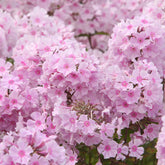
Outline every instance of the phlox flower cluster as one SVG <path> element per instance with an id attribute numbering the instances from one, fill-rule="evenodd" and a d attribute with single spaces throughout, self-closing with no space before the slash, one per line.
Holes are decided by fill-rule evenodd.
<path id="1" fill-rule="evenodd" d="M 103 156 L 104 160 L 113 158 L 122 161 L 129 157 L 138 159 L 142 159 L 144 151 L 143 145 L 148 142 L 153 140 L 158 137 L 159 132 L 161 125 L 161 116 L 164 115 L 163 106 L 163 81 L 165 64 L 164 61 L 165 28 L 163 2 L 142 0 L 133 1 L 123 0 L 118 3 L 114 0 L 110 1 L 89 0 L 55 0 L 2 0 L 0 7 L 0 108 L 0 164 L 5 165 L 9 164 L 18 165 L 74 165 L 81 159 L 79 150 L 77 146 L 82 145 L 89 147 L 95 147 L 98 154 Z M 163 162 L 163 150 L 158 141 L 157 147 L 158 151 L 157 157 Z M 131 130 L 131 134 L 127 135 L 126 130 Z M 100 159 L 97 164 L 102 164 Z M 159 136 L 161 140 L 162 133 Z"/>

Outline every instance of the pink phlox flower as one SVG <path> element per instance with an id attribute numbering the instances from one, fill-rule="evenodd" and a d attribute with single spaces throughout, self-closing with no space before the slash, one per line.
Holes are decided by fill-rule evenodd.
<path id="1" fill-rule="evenodd" d="M 6 74 L 8 74 L 9 69 L 10 69 L 12 64 L 8 62 L 7 61 L 6 63 L 4 59 L 0 59 L 0 77 Z"/>
<path id="2" fill-rule="evenodd" d="M 144 98 L 146 103 L 148 102 L 149 103 L 153 103 L 151 104 L 156 103 L 163 101 L 163 93 L 162 88 L 161 86 L 149 85 L 145 87 L 143 94 L 144 94 Z"/>
<path id="3" fill-rule="evenodd" d="M 96 145 L 100 143 L 101 139 L 98 133 L 92 133 L 94 134 L 89 134 L 84 136 L 84 143 L 88 146 Z"/>
<path id="4" fill-rule="evenodd" d="M 159 129 L 160 131 L 160 126 L 156 124 L 150 124 L 147 126 L 148 127 L 144 129 L 144 133 L 147 138 L 151 141 L 155 139 L 157 136 L 158 138 Z"/>
<path id="5" fill-rule="evenodd" d="M 128 148 L 125 144 L 124 146 L 123 143 L 122 144 L 118 144 L 117 150 L 117 154 L 116 159 L 119 160 L 124 160 L 126 157 L 128 153 Z"/>
<path id="6" fill-rule="evenodd" d="M 59 132 L 59 131 L 61 127 L 61 118 L 58 116 L 54 116 L 53 119 L 53 121 L 50 116 L 49 116 L 46 121 L 47 126 L 48 126 L 47 130 L 49 133 L 53 133 L 54 135 L 55 132 Z"/>
<path id="7" fill-rule="evenodd" d="M 30 129 L 42 130 L 46 128 L 45 122 L 46 116 L 46 114 L 42 114 L 39 112 L 34 112 L 31 114 L 31 118 L 33 119 L 29 119 L 27 122 L 27 127 L 32 128 Z"/>
<path id="8" fill-rule="evenodd" d="M 153 118 L 154 118 L 158 115 L 157 114 L 161 113 L 158 111 L 161 111 L 159 110 L 163 108 L 160 106 L 160 103 L 159 105 L 156 103 L 151 106 L 153 107 L 146 107 L 147 112 L 147 116 Z"/>
<path id="9" fill-rule="evenodd" d="M 75 71 L 76 71 L 76 63 L 72 60 L 74 59 L 68 58 L 62 58 L 64 59 L 60 59 L 60 60 L 57 65 L 58 65 L 57 68 L 58 71 L 62 73 L 63 73 L 64 76 L 66 76 Z"/>
<path id="10" fill-rule="evenodd" d="M 21 109 L 25 100 L 17 91 L 15 91 L 11 92 L 11 94 L 9 96 L 10 101 L 9 102 L 11 109 Z"/>
<path id="11" fill-rule="evenodd" d="M 129 56 L 127 58 L 133 59 L 140 56 L 140 53 L 138 47 L 134 46 L 136 45 L 130 44 L 127 49 L 126 48 L 125 54 L 129 54 Z"/>
<path id="12" fill-rule="evenodd" d="M 129 115 L 128 117 L 129 117 L 133 124 L 134 123 L 136 122 L 139 121 L 144 118 L 144 115 L 140 113 L 133 110 Z"/>
<path id="13" fill-rule="evenodd" d="M 128 115 L 129 114 L 132 112 L 133 105 L 132 104 L 128 104 L 127 101 L 119 99 L 116 101 L 116 108 L 118 112 L 124 113 Z"/>
<path id="14" fill-rule="evenodd" d="M 93 133 L 97 127 L 97 126 L 94 120 L 90 119 L 88 119 L 87 115 L 81 115 L 79 118 L 78 124 L 78 128 L 83 132 L 83 134 L 87 135 L 88 134 L 93 134 Z"/>
<path id="15" fill-rule="evenodd" d="M 135 69 L 132 74 L 131 81 L 134 85 L 137 84 L 138 84 L 139 87 L 141 87 L 145 86 L 149 84 L 149 78 L 148 73 L 144 70 L 139 70 Z"/>
<path id="16" fill-rule="evenodd" d="M 37 90 L 35 88 L 31 88 L 27 87 L 22 93 L 22 95 L 25 99 L 25 101 L 24 106 L 27 107 L 32 106 L 34 108 L 38 106 L 39 102 L 38 103 L 39 96 Z"/>
<path id="17" fill-rule="evenodd" d="M 77 117 L 76 112 L 70 112 L 72 113 L 62 115 L 61 118 L 62 119 L 61 123 L 61 127 L 62 127 L 67 130 L 71 132 L 76 132 L 78 129 Z"/>
<path id="18" fill-rule="evenodd" d="M 67 156 L 66 165 L 74 165 L 78 162 L 77 155 L 76 153 L 71 150 L 68 149 L 66 152 Z"/>
<path id="19" fill-rule="evenodd" d="M 10 155 L 15 163 L 25 164 L 28 165 L 28 161 L 29 161 L 31 156 L 30 155 L 33 151 L 32 149 L 25 140 L 21 139 L 20 138 L 17 142 L 17 144 L 12 146 L 9 151 L 9 155 Z"/>
<path id="20" fill-rule="evenodd" d="M 46 14 L 46 10 L 44 10 L 44 9 L 39 7 L 35 7 L 32 12 L 31 11 L 28 15 L 30 16 L 30 20 L 32 25 L 42 27 L 46 21 L 47 18 L 48 20 L 48 16 Z"/>
<path id="21" fill-rule="evenodd" d="M 106 123 L 105 125 L 104 121 L 101 125 L 100 129 L 101 137 L 104 138 L 105 138 L 105 136 L 109 137 L 113 137 L 113 135 L 115 131 L 115 126 L 109 123 Z"/>
<path id="22" fill-rule="evenodd" d="M 117 145 L 118 145 L 115 141 L 108 139 L 107 139 L 103 141 L 102 144 L 99 145 L 97 149 L 99 153 L 103 155 L 105 159 L 108 159 L 116 156 L 117 152 Z"/>
<path id="23" fill-rule="evenodd" d="M 131 81 L 129 73 L 127 76 L 127 73 L 123 73 L 121 76 L 117 76 L 116 81 L 114 87 L 119 90 L 123 90 L 124 91 L 129 90 L 133 88 L 133 85 L 130 83 Z"/>
<path id="24" fill-rule="evenodd" d="M 56 163 L 58 163 L 62 165 L 64 165 L 66 162 L 65 150 L 64 148 L 59 146 L 54 140 L 52 140 L 46 143 L 47 150 L 47 154 L 48 153 L 46 157 L 47 160 L 52 160 Z"/>
<path id="25" fill-rule="evenodd" d="M 73 82 L 72 83 L 72 85 L 75 85 L 79 83 L 80 81 L 79 74 L 77 72 L 74 72 L 70 73 L 67 77 L 67 81 Z"/>
<path id="26" fill-rule="evenodd" d="M 129 156 L 134 157 L 138 158 L 136 159 L 141 159 L 142 157 L 143 152 L 144 154 L 144 148 L 143 147 L 139 147 L 141 144 L 142 146 L 142 141 L 139 139 L 134 139 L 136 140 L 131 140 L 133 141 L 129 142 Z"/>
<path id="27" fill-rule="evenodd" d="M 42 74 L 43 70 L 42 72 L 42 67 L 38 67 L 34 66 L 36 67 L 33 66 L 29 68 L 29 77 L 32 79 L 39 79 L 40 77 L 43 73 Z"/>
<path id="28" fill-rule="evenodd" d="M 74 134 L 73 138 L 78 144 L 83 143 L 84 143 L 84 136 L 82 132 L 78 131 Z"/>
<path id="29" fill-rule="evenodd" d="M 130 41 L 134 46 L 139 48 L 139 50 L 142 49 L 150 44 L 150 41 L 149 36 L 147 36 L 145 32 L 140 32 L 142 33 L 137 33 L 133 35 L 135 36 L 131 37 Z"/>
<path id="30" fill-rule="evenodd" d="M 128 103 L 129 104 L 137 103 L 140 97 L 141 90 L 138 88 L 133 88 L 132 90 L 126 91 L 121 92 L 121 97 L 125 99 Z"/>

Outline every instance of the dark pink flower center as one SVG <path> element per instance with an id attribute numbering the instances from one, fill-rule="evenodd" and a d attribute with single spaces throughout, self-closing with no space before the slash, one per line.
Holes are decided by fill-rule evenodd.
<path id="1" fill-rule="evenodd" d="M 7 82 L 11 85 L 14 84 L 14 80 L 10 80 Z"/>
<path id="2" fill-rule="evenodd" d="M 128 96 L 131 97 L 135 96 L 134 95 L 134 93 L 135 92 L 132 91 L 128 92 Z"/>
<path id="3" fill-rule="evenodd" d="M 5 70 L 5 68 L 4 67 L 0 67 L 0 72 L 4 72 Z"/>
<path id="4" fill-rule="evenodd" d="M 148 131 L 147 129 L 148 133 L 149 133 L 153 132 L 153 128 L 151 127 L 152 128 L 148 128 Z"/>
<path id="5" fill-rule="evenodd" d="M 37 69 L 36 71 L 35 69 L 35 73 L 38 75 L 42 74 L 41 73 L 41 70 Z"/>
<path id="6" fill-rule="evenodd" d="M 73 156 L 70 156 L 69 160 L 72 161 L 74 161 L 75 160 Z"/>
<path id="7" fill-rule="evenodd" d="M 89 127 L 90 126 L 90 122 L 89 121 L 85 121 L 84 124 L 84 126 Z"/>
<path id="8" fill-rule="evenodd" d="M 75 119 L 74 118 L 70 118 L 70 123 L 74 124 L 75 123 Z"/>
<path id="9" fill-rule="evenodd" d="M 27 95 L 27 99 L 30 100 L 32 99 L 31 95 Z"/>
<path id="10" fill-rule="evenodd" d="M 121 148 L 118 148 L 117 151 L 118 154 L 121 153 L 122 149 L 121 151 Z"/>
<path id="11" fill-rule="evenodd" d="M 161 19 L 162 18 L 162 14 L 160 13 L 158 13 L 157 16 L 158 19 Z"/>
<path id="12" fill-rule="evenodd" d="M 133 26 L 132 25 L 128 25 L 127 28 L 128 30 L 132 29 Z"/>
<path id="13" fill-rule="evenodd" d="M 52 128 L 50 129 L 55 129 L 57 127 L 51 123 L 50 127 Z"/>
<path id="14" fill-rule="evenodd" d="M 123 107 L 127 108 L 129 106 L 127 102 L 123 102 Z"/>
<path id="15" fill-rule="evenodd" d="M 25 151 L 24 150 L 20 150 L 18 153 L 18 154 L 21 158 L 25 156 Z"/>
<path id="16" fill-rule="evenodd" d="M 44 49 L 45 52 L 49 52 L 50 51 L 50 47 L 48 46 L 47 45 Z"/>
<path id="17" fill-rule="evenodd" d="M 139 38 L 138 41 L 139 43 L 143 43 L 144 39 L 143 38 Z"/>
<path id="18" fill-rule="evenodd" d="M 126 81 L 123 81 L 122 84 L 122 86 L 126 87 L 128 84 Z"/>
<path id="19" fill-rule="evenodd" d="M 41 125 L 41 121 L 39 120 L 38 119 L 35 123 L 36 126 L 40 126 Z"/>
<path id="20" fill-rule="evenodd" d="M 148 96 L 151 96 L 152 95 L 152 91 L 150 90 L 148 90 L 147 93 Z"/>
<path id="21" fill-rule="evenodd" d="M 41 21 L 39 20 L 41 19 L 37 18 L 34 20 L 38 23 Z"/>
<path id="22" fill-rule="evenodd" d="M 12 99 L 11 102 L 13 104 L 17 104 L 17 100 L 16 99 Z"/>
<path id="23" fill-rule="evenodd" d="M 135 112 L 131 112 L 131 116 L 135 118 L 136 116 L 137 118 L 137 113 Z"/>
<path id="24" fill-rule="evenodd" d="M 76 79 L 78 76 L 74 73 L 72 73 L 71 76 L 72 78 Z"/>
<path id="25" fill-rule="evenodd" d="M 119 95 L 120 91 L 118 90 L 116 90 L 116 95 Z"/>
<path id="26" fill-rule="evenodd" d="M 137 151 L 137 146 L 133 145 L 135 146 L 132 146 L 132 151 L 135 152 Z"/>
<path id="27" fill-rule="evenodd" d="M 111 149 L 110 145 L 106 145 L 105 147 L 105 151 L 110 151 Z"/>
<path id="28" fill-rule="evenodd" d="M 138 82 L 142 82 L 142 77 L 141 76 L 137 76 L 137 80 Z"/>

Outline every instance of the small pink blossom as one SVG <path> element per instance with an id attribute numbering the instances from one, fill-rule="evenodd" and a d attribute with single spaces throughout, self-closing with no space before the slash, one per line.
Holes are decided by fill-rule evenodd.
<path id="1" fill-rule="evenodd" d="M 140 144 L 141 146 L 142 142 L 140 139 L 136 139 L 133 141 L 129 142 L 129 152 L 130 150 L 129 156 L 134 157 L 138 158 L 136 159 L 141 159 L 142 157 L 143 152 L 144 154 L 144 148 L 143 147 L 139 147 Z"/>
<path id="2" fill-rule="evenodd" d="M 12 158 L 15 163 L 25 164 L 28 165 L 28 161 L 30 160 L 30 155 L 33 151 L 31 147 L 32 146 L 29 146 L 27 142 L 26 143 L 23 139 L 19 139 L 16 146 L 12 146 L 9 151 L 9 155 L 10 154 Z"/>
<path id="3" fill-rule="evenodd" d="M 87 135 L 88 134 L 93 134 L 94 130 L 96 129 L 96 125 L 94 121 L 95 120 L 89 119 L 88 119 L 86 115 L 81 115 L 79 119 L 79 124 L 78 124 L 80 129 L 83 133 Z"/>
<path id="4" fill-rule="evenodd" d="M 103 143 L 99 145 L 97 149 L 100 154 L 104 154 L 103 155 L 105 159 L 111 158 L 116 156 L 117 152 L 117 143 L 115 141 L 108 139 L 104 141 L 103 142 Z"/>

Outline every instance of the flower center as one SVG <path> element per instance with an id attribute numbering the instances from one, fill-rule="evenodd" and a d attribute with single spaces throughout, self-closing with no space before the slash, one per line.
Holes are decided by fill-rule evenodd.
<path id="1" fill-rule="evenodd" d="M 16 99 L 12 99 L 11 102 L 12 104 L 16 104 L 17 102 L 17 100 Z"/>
<path id="2" fill-rule="evenodd" d="M 147 130 L 148 132 L 149 133 L 153 132 L 153 128 L 150 128 Z"/>
<path id="3" fill-rule="evenodd" d="M 150 90 L 148 90 L 147 93 L 148 96 L 151 96 L 152 95 L 152 91 Z"/>
<path id="4" fill-rule="evenodd" d="M 11 85 L 14 84 L 14 80 L 10 80 L 7 82 Z"/>
<path id="5" fill-rule="evenodd" d="M 126 87 L 128 84 L 126 81 L 123 81 L 122 84 L 122 86 Z"/>
<path id="6" fill-rule="evenodd" d="M 90 122 L 89 121 L 85 121 L 84 124 L 84 126 L 88 127 L 89 125 L 90 127 Z"/>
<path id="7" fill-rule="evenodd" d="M 4 72 L 5 70 L 5 68 L 4 67 L 0 67 L 0 72 Z"/>
<path id="8" fill-rule="evenodd" d="M 135 152 L 137 151 L 137 146 L 133 145 L 135 146 L 132 146 L 132 151 Z"/>
<path id="9" fill-rule="evenodd" d="M 36 126 L 40 126 L 41 125 L 41 121 L 37 120 L 35 123 Z"/>
<path id="10" fill-rule="evenodd" d="M 131 116 L 135 118 L 137 115 L 137 113 L 135 112 L 131 112 Z"/>
<path id="11" fill-rule="evenodd" d="M 72 161 L 74 161 L 74 157 L 72 156 L 70 156 L 69 160 Z"/>
<path id="12" fill-rule="evenodd" d="M 70 123 L 74 124 L 75 123 L 75 119 L 74 118 L 70 118 Z"/>
<path id="13" fill-rule="evenodd" d="M 117 151 L 117 153 L 121 153 L 121 148 L 118 148 Z"/>
<path id="14" fill-rule="evenodd" d="M 21 158 L 25 156 L 25 151 L 24 150 L 20 150 L 18 153 L 18 154 Z"/>
<path id="15" fill-rule="evenodd" d="M 138 76 L 137 79 L 138 82 L 142 82 L 142 77 L 140 76 Z"/>
<path id="16" fill-rule="evenodd" d="M 128 92 L 128 96 L 131 97 L 135 96 L 134 95 L 134 92 L 132 91 L 133 92 Z"/>
<path id="17" fill-rule="evenodd" d="M 27 95 L 27 99 L 30 100 L 32 99 L 31 95 Z"/>
<path id="18" fill-rule="evenodd" d="M 110 151 L 111 149 L 110 145 L 106 145 L 105 148 L 106 151 Z"/>
<path id="19" fill-rule="evenodd" d="M 127 102 L 124 102 L 123 105 L 123 107 L 127 108 L 129 106 Z"/>

